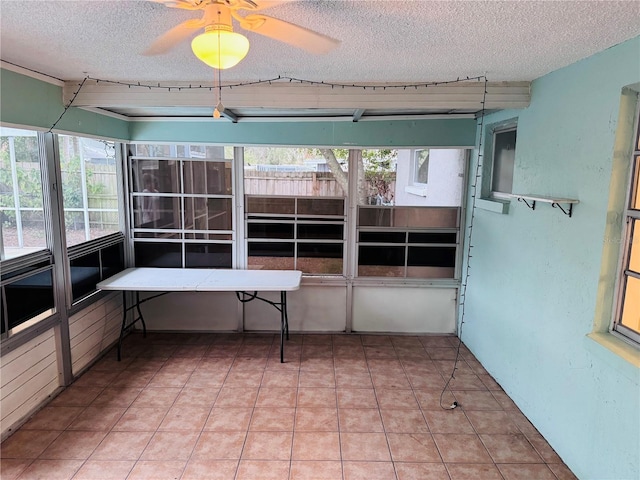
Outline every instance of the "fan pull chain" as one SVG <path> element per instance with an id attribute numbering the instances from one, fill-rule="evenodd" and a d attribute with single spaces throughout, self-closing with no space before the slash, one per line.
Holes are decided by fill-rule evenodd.
<path id="1" fill-rule="evenodd" d="M 214 110 L 213 115 L 214 118 L 219 119 L 224 109 L 221 99 L 222 92 L 221 79 L 221 69 L 217 69 L 217 84 L 218 88 L 217 103 Z M 221 61 L 220 54 L 221 56 L 220 43 L 220 30 L 217 34 L 218 40 L 218 66 L 221 66 Z M 214 71 L 214 88 L 216 84 L 215 68 Z M 220 24 L 220 10 L 218 10 L 218 21 Z"/>

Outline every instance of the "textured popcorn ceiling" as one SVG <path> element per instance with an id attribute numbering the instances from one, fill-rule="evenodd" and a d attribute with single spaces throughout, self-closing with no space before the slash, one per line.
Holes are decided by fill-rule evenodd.
<path id="1" fill-rule="evenodd" d="M 384 82 L 437 81 L 486 74 L 490 81 L 531 80 L 640 34 L 640 1 L 410 1 L 400 0 L 368 1 L 362 0 L 308 1 L 302 0 L 283 4 L 264 11 L 268 15 L 304 26 L 341 40 L 340 48 L 325 56 L 316 56 L 256 34 L 247 33 L 251 46 L 248 56 L 236 67 L 224 72 L 224 81 L 244 81 L 285 75 L 321 81 Z M 173 9 L 146 1 L 0 0 L 0 59 L 65 80 L 82 78 L 87 74 L 95 78 L 134 81 L 212 81 L 212 71 L 193 56 L 188 40 L 164 56 L 146 57 L 140 54 L 155 37 L 186 19 L 200 17 L 200 12 Z"/>

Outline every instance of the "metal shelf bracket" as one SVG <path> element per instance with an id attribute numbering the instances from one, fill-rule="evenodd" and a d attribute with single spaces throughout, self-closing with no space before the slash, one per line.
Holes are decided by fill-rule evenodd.
<path id="1" fill-rule="evenodd" d="M 530 204 L 526 199 L 518 196 L 517 201 L 522 202 L 529 208 L 533 210 L 535 210 L 536 201 L 532 199 Z"/>
<path id="2" fill-rule="evenodd" d="M 535 210 L 536 202 L 549 203 L 553 208 L 557 208 L 570 218 L 572 215 L 573 205 L 579 203 L 579 200 L 566 198 L 553 197 L 528 194 L 511 194 L 510 196 L 517 199 L 517 201 L 522 202 L 531 210 Z M 566 204 L 566 207 L 561 206 Z"/>
<path id="3" fill-rule="evenodd" d="M 566 215 L 570 217 L 572 216 L 572 210 L 573 204 L 571 203 L 568 204 L 568 210 L 565 210 L 559 203 L 555 202 L 551 204 L 553 208 L 558 208 Z"/>

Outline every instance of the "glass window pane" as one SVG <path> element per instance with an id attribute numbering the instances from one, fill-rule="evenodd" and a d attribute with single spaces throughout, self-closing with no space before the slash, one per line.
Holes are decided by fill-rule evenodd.
<path id="1" fill-rule="evenodd" d="M 134 228 L 167 229 L 180 229 L 182 224 L 180 214 L 181 209 L 180 204 L 180 197 L 169 197 L 145 195 L 133 197 L 134 219 Z"/>
<path id="2" fill-rule="evenodd" d="M 358 226 L 374 226 L 378 227 L 391 226 L 392 220 L 392 208 L 372 208 L 358 207 Z"/>
<path id="3" fill-rule="evenodd" d="M 100 252 L 96 251 L 70 261 L 70 266 L 72 290 L 72 297 L 74 302 L 88 294 L 96 290 L 96 285 L 100 280 Z"/>
<path id="4" fill-rule="evenodd" d="M 348 150 L 344 149 L 279 148 L 267 147 L 245 147 L 244 152 L 244 171 L 245 193 L 250 195 L 307 196 L 320 197 L 324 196 L 335 197 L 345 197 L 348 183 L 346 167 Z"/>
<path id="5" fill-rule="evenodd" d="M 360 245 L 358 251 L 358 276 L 387 277 L 405 277 L 405 268 L 404 264 L 405 256 L 405 247 L 373 246 L 368 246 Z"/>
<path id="6" fill-rule="evenodd" d="M 343 244 L 326 244 L 298 243 L 298 252 L 297 269 L 305 273 L 318 274 L 342 274 L 343 268 Z"/>
<path id="7" fill-rule="evenodd" d="M 339 224 L 297 224 L 297 239 L 329 239 L 342 240 L 344 237 L 343 230 L 344 226 Z"/>
<path id="8" fill-rule="evenodd" d="M 7 309 L 8 323 L 9 330 L 54 307 L 53 280 L 51 270 L 47 270 L 9 284 L 4 287 L 5 300 Z"/>
<path id="9" fill-rule="evenodd" d="M 185 268 L 232 268 L 232 244 L 185 244 Z"/>
<path id="10" fill-rule="evenodd" d="M 427 233 L 409 232 L 409 243 L 451 243 L 455 244 L 457 235 L 456 233 Z"/>
<path id="11" fill-rule="evenodd" d="M 410 246 L 408 250 L 408 265 L 413 266 L 428 266 L 451 267 L 455 267 L 455 259 L 456 247 L 416 247 Z"/>
<path id="12" fill-rule="evenodd" d="M 131 144 L 129 153 L 133 156 L 155 157 L 176 158 L 185 158 L 214 159 L 233 158 L 233 147 L 204 145 L 178 145 L 168 144 L 164 145 L 158 144 Z"/>
<path id="13" fill-rule="evenodd" d="M 122 242 L 105 248 L 101 250 L 102 270 L 102 279 L 107 278 L 123 270 L 125 266 L 124 261 L 124 242 Z"/>
<path id="14" fill-rule="evenodd" d="M 120 231 L 118 200 L 118 183 L 114 142 L 63 135 L 58 135 L 59 147 L 67 246 L 71 246 Z"/>
<path id="15" fill-rule="evenodd" d="M 631 231 L 630 248 L 629 257 L 629 264 L 628 269 L 640 274 L 640 220 L 632 220 Z"/>
<path id="16" fill-rule="evenodd" d="M 254 238 L 269 238 L 292 239 L 294 238 L 294 225 L 291 223 L 287 224 L 281 223 L 247 223 L 247 237 L 251 239 Z"/>
<path id="17" fill-rule="evenodd" d="M 195 161 L 183 161 L 184 175 L 184 192 L 188 194 L 198 194 L 229 195 L 232 193 L 231 166 L 231 162 Z"/>
<path id="18" fill-rule="evenodd" d="M 185 239 L 190 239 L 219 241 L 232 240 L 232 234 L 222 234 L 200 233 L 191 233 L 187 232 L 183 235 Z"/>
<path id="19" fill-rule="evenodd" d="M 246 213 L 265 214 L 295 214 L 295 198 L 281 198 L 259 197 L 252 197 L 248 196 L 246 199 Z"/>
<path id="20" fill-rule="evenodd" d="M 184 198 L 185 210 L 185 229 L 196 230 L 232 230 L 232 199 L 228 198 Z"/>
<path id="21" fill-rule="evenodd" d="M 394 205 L 396 197 L 396 185 L 398 154 L 399 151 L 395 149 L 366 149 L 361 151 L 361 161 L 358 170 L 358 205 Z M 411 181 L 407 172 L 406 184 Z"/>
<path id="22" fill-rule="evenodd" d="M 137 159 L 131 159 L 132 171 L 132 191 L 143 193 L 180 193 L 180 188 L 179 161 L 175 160 Z"/>
<path id="23" fill-rule="evenodd" d="M 630 202 L 630 208 L 640 210 L 640 155 L 635 156 L 634 177 L 633 181 L 632 192 Z"/>
<path id="24" fill-rule="evenodd" d="M 446 267 L 424 266 L 407 266 L 407 277 L 409 278 L 450 279 L 454 278 L 455 274 L 455 267 Z"/>
<path id="25" fill-rule="evenodd" d="M 88 241 L 89 233 L 88 229 L 85 229 L 85 219 L 83 211 L 65 211 L 64 216 L 65 220 L 66 242 L 68 247 Z"/>
<path id="26" fill-rule="evenodd" d="M 413 278 L 453 278 L 455 274 L 455 261 L 456 247 L 409 247 L 408 252 L 408 261 L 407 276 Z"/>
<path id="27" fill-rule="evenodd" d="M 165 267 L 182 268 L 182 252 L 180 243 L 142 242 L 134 242 L 135 262 L 135 266 L 140 267 Z"/>
<path id="28" fill-rule="evenodd" d="M 0 217 L 2 236 L 2 243 L 4 250 L 2 258 L 7 259 L 24 255 L 47 248 L 43 211 L 43 197 L 37 133 L 33 131 L 0 127 Z"/>
<path id="29" fill-rule="evenodd" d="M 494 136 L 494 151 L 492 181 L 492 192 L 512 193 L 512 189 L 514 168 L 516 145 L 516 130 L 508 130 L 510 131 L 496 132 Z"/>
<path id="30" fill-rule="evenodd" d="M 380 207 L 376 208 L 368 207 L 358 207 L 358 226 L 417 227 L 440 228 L 457 228 L 458 218 L 458 208 L 434 207 Z"/>
<path id="31" fill-rule="evenodd" d="M 392 232 L 359 232 L 359 242 L 378 243 L 405 243 L 406 239 L 406 232 Z"/>
<path id="32" fill-rule="evenodd" d="M 624 300 L 622 308 L 621 324 L 640 334 L 640 279 L 628 276 L 626 278 L 626 284 L 624 292 Z"/>
<path id="33" fill-rule="evenodd" d="M 418 227 L 441 228 L 457 228 L 458 218 L 458 208 L 419 207 L 396 207 L 393 212 L 392 219 L 392 226 L 399 227 Z"/>
<path id="34" fill-rule="evenodd" d="M 344 216 L 344 199 L 306 198 L 298 198 L 298 215 L 329 215 Z"/>
<path id="35" fill-rule="evenodd" d="M 414 182 L 424 184 L 426 184 L 428 180 L 429 156 L 429 150 L 417 150 L 415 153 L 415 169 Z"/>
<path id="36" fill-rule="evenodd" d="M 283 270 L 291 270 L 295 268 L 294 243 L 284 242 L 248 242 L 248 262 L 249 268 L 253 268 Z"/>
<path id="37" fill-rule="evenodd" d="M 405 247 L 401 246 L 376 246 L 360 245 L 359 249 L 358 264 L 362 266 L 364 265 L 391 266 L 404 266 L 405 262 Z"/>
<path id="38" fill-rule="evenodd" d="M 182 233 L 178 232 L 174 233 L 161 232 L 143 231 L 134 232 L 134 239 L 140 239 L 159 238 L 167 240 L 182 240 Z"/>

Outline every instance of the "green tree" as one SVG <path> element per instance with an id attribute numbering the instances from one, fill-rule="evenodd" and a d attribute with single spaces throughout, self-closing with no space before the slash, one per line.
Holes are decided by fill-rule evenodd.
<path id="1" fill-rule="evenodd" d="M 387 203 L 393 201 L 390 185 L 396 179 L 395 164 L 397 157 L 397 149 L 368 149 L 362 151 L 362 161 L 358 163 L 358 198 L 358 203 L 362 205 L 370 203 L 369 199 L 379 196 Z M 341 166 L 348 161 L 349 149 L 318 149 L 319 153 L 324 157 L 332 173 L 345 192 L 347 191 L 348 179 L 348 174 Z"/>

